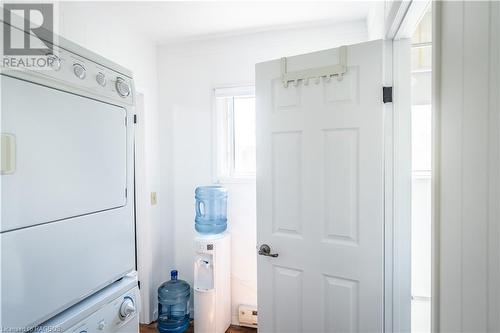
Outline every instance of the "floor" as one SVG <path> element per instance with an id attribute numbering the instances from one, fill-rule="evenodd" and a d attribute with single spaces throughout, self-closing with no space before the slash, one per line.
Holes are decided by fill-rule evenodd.
<path id="1" fill-rule="evenodd" d="M 226 332 L 227 333 L 256 333 L 258 329 L 251 328 L 232 325 L 231 325 Z M 157 333 L 156 324 L 157 323 L 153 323 L 149 325 L 140 325 L 140 333 Z M 191 324 L 189 328 L 186 332 L 187 333 L 192 333 L 194 332 L 193 323 L 192 321 Z"/>

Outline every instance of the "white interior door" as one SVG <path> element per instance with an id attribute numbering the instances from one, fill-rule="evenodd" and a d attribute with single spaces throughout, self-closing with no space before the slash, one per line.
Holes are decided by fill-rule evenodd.
<path id="1" fill-rule="evenodd" d="M 277 60 L 257 64 L 256 71 L 257 119 L 257 204 L 258 245 L 269 244 L 271 253 L 278 253 L 278 257 L 258 256 L 258 308 L 260 332 L 383 332 L 384 322 L 384 107 L 382 96 L 384 69 L 383 40 L 347 46 L 347 71 L 342 80 L 300 81 L 285 88 L 281 79 L 281 62 Z M 331 66 L 339 63 L 339 48 L 287 58 L 287 72 Z"/>

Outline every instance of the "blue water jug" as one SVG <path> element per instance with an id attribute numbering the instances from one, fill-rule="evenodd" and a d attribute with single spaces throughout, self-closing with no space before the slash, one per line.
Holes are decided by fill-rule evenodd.
<path id="1" fill-rule="evenodd" d="M 202 186 L 195 189 L 196 209 L 195 228 L 199 233 L 206 234 L 216 234 L 224 232 L 227 228 L 227 190 L 221 186 Z"/>
<path id="2" fill-rule="evenodd" d="M 190 287 L 188 283 L 182 280 L 178 280 L 178 272 L 175 270 L 171 270 L 171 280 L 163 283 L 158 289 L 158 331 L 161 333 L 181 333 L 186 331 L 189 326 L 190 316 L 189 304 L 190 296 Z"/>

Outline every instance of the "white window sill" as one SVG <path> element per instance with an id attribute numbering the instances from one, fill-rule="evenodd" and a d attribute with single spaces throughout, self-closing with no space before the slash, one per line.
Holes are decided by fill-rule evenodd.
<path id="1" fill-rule="evenodd" d="M 251 184 L 256 182 L 256 177 L 254 176 L 250 176 L 246 177 L 217 177 L 215 181 L 216 184 Z"/>

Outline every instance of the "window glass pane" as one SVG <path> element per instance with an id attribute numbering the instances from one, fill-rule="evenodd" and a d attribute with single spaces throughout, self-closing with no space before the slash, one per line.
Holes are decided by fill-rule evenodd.
<path id="1" fill-rule="evenodd" d="M 412 44 L 415 44 L 428 43 L 432 42 L 432 12 L 428 11 L 424 16 L 420 22 L 413 36 L 412 37 Z"/>
<path id="2" fill-rule="evenodd" d="M 431 249 L 432 227 L 431 211 L 432 193 L 432 178 L 431 173 L 432 163 L 432 119 L 431 96 L 432 46 L 432 14 L 429 10 L 422 19 L 412 39 L 412 94 L 411 125 L 412 153 L 411 228 L 411 268 L 412 272 L 411 287 L 412 300 L 411 305 L 411 332 L 419 332 L 426 333 L 431 331 L 431 270 L 432 254 Z"/>
<path id="3" fill-rule="evenodd" d="M 413 72 L 411 78 L 411 101 L 412 105 L 431 105 L 431 97 L 432 97 L 430 93 L 432 85 L 432 73 L 429 71 L 421 71 L 419 72 Z"/>
<path id="4" fill-rule="evenodd" d="M 431 69 L 432 61 L 432 48 L 429 44 L 428 46 L 418 47 L 413 47 L 411 51 L 412 55 L 411 54 L 412 62 L 412 71 L 428 71 Z"/>
<path id="5" fill-rule="evenodd" d="M 256 145 L 255 122 L 255 97 L 234 97 L 234 175 L 254 175 L 256 171 Z"/>
<path id="6" fill-rule="evenodd" d="M 432 233 L 431 214 L 431 134 L 432 122 L 430 105 L 412 105 L 412 197 L 411 201 L 412 219 L 411 227 L 412 261 L 411 265 L 412 275 L 411 287 L 412 303 L 411 332 L 430 332 L 431 319 L 430 321 L 431 289 L 431 237 Z"/>
<path id="7" fill-rule="evenodd" d="M 230 151 L 231 151 L 229 142 L 230 130 L 228 122 L 230 109 L 231 110 L 233 101 L 232 97 L 216 97 L 216 107 L 215 130 L 217 134 L 215 138 L 216 152 L 216 170 L 218 178 L 223 178 L 229 176 L 232 163 L 230 163 Z"/>
<path id="8" fill-rule="evenodd" d="M 431 192 L 431 178 L 423 176 L 414 176 L 412 180 L 412 244 L 412 251 L 413 255 L 412 260 L 412 294 L 418 301 L 430 300 L 431 294 L 431 225 Z"/>
<path id="9" fill-rule="evenodd" d="M 431 166 L 431 157 L 432 123 L 431 105 L 412 105 L 412 168 L 413 172 L 426 171 L 430 174 Z"/>

